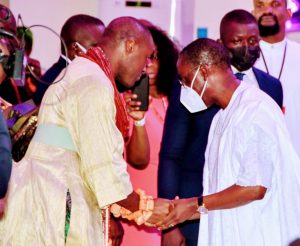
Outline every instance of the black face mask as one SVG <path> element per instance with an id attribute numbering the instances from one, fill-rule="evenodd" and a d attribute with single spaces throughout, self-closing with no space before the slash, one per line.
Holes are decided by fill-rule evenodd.
<path id="1" fill-rule="evenodd" d="M 259 18 L 258 23 L 259 30 L 260 34 L 261 37 L 265 37 L 274 35 L 278 33 L 279 33 L 280 29 L 278 20 L 276 16 L 270 13 L 266 13 L 268 14 L 264 14 Z M 265 26 L 261 24 L 262 22 L 263 17 L 265 17 L 266 16 L 272 16 L 274 18 L 275 24 L 271 26 Z"/>
<path id="2" fill-rule="evenodd" d="M 250 69 L 254 64 L 259 57 L 260 53 L 260 49 L 259 46 L 250 47 L 244 46 L 241 47 L 233 48 L 228 49 L 230 53 L 231 59 L 231 64 L 240 71 L 244 71 Z"/>

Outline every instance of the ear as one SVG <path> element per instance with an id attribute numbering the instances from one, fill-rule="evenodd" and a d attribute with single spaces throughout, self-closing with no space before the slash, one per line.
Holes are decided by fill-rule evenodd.
<path id="1" fill-rule="evenodd" d="M 76 52 L 78 52 L 79 51 L 77 46 L 76 43 L 77 42 L 72 42 L 70 46 L 70 50 L 72 50 Z"/>
<path id="2" fill-rule="evenodd" d="M 68 58 L 72 59 L 71 60 L 75 58 L 75 54 L 76 56 L 78 51 L 75 43 L 75 42 L 71 44 L 71 45 L 67 47 L 68 57 Z"/>
<path id="3" fill-rule="evenodd" d="M 286 11 L 286 20 L 290 20 L 291 19 L 293 14 L 291 9 L 289 8 L 287 8 Z"/>
<path id="4" fill-rule="evenodd" d="M 208 66 L 204 64 L 202 65 L 200 65 L 200 69 L 199 72 L 204 80 L 205 82 L 207 80 L 208 74 Z"/>
<path id="5" fill-rule="evenodd" d="M 131 39 L 127 39 L 125 42 L 125 45 L 126 53 L 132 53 L 134 50 L 136 43 L 134 39 L 130 38 Z"/>

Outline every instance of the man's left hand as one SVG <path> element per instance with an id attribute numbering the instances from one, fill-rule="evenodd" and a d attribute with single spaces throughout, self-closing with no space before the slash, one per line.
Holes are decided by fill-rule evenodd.
<path id="1" fill-rule="evenodd" d="M 124 230 L 121 223 L 119 219 L 117 219 L 112 216 L 111 215 L 110 221 L 109 234 L 111 246 L 120 246 L 123 238 L 124 232 Z"/>

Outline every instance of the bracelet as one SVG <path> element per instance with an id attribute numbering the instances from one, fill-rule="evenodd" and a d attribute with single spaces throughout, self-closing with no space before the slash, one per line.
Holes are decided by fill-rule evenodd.
<path id="1" fill-rule="evenodd" d="M 151 216 L 153 212 L 154 208 L 154 201 L 152 196 L 147 196 L 143 190 L 139 189 L 137 189 L 136 192 L 140 195 L 139 210 L 138 212 L 141 211 L 141 213 L 137 213 L 135 220 L 138 225 L 145 224 L 146 222 Z"/>
<path id="2" fill-rule="evenodd" d="M 140 197 L 139 206 L 139 210 L 134 212 L 132 212 L 122 207 L 117 204 L 112 204 L 110 207 L 110 212 L 116 217 L 120 217 L 130 220 L 134 220 L 138 225 L 145 224 L 149 226 L 152 224 L 146 223 L 147 221 L 151 216 L 153 212 L 154 206 L 154 201 L 152 197 L 153 196 L 149 196 L 145 195 L 145 192 L 139 189 L 136 192 L 138 193 Z"/>
<path id="3" fill-rule="evenodd" d="M 121 217 L 126 216 L 132 213 L 128 210 L 122 207 L 115 203 L 116 204 L 112 204 L 110 207 L 110 212 L 115 216 L 113 217 L 117 217 L 117 218 L 121 216 Z"/>
<path id="4" fill-rule="evenodd" d="M 145 124 L 145 117 L 144 117 L 140 120 L 135 120 L 134 123 L 135 126 L 144 126 Z"/>

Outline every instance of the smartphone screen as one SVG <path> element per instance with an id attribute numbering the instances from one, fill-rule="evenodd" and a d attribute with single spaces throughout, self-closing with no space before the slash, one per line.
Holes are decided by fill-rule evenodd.
<path id="1" fill-rule="evenodd" d="M 143 75 L 140 79 L 141 80 L 136 81 L 135 85 L 132 90 L 134 94 L 137 94 L 137 100 L 141 102 L 140 109 L 142 111 L 146 111 L 148 110 L 149 100 L 149 78 L 147 75 Z"/>

